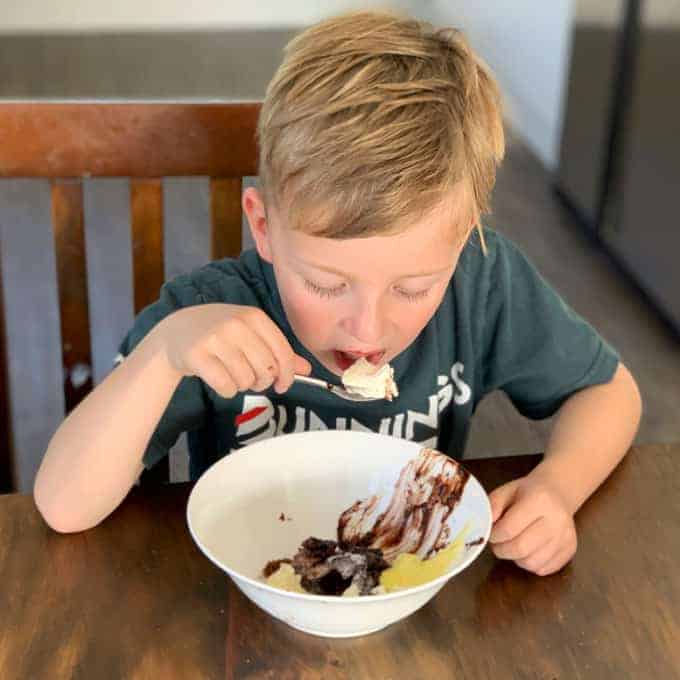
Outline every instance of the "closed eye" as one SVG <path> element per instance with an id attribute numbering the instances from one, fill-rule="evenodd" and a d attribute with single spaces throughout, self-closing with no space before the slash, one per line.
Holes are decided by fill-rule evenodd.
<path id="1" fill-rule="evenodd" d="M 324 287 L 304 278 L 304 285 L 309 290 L 320 297 L 329 299 L 340 295 L 344 293 L 347 285 L 343 283 L 333 287 Z M 394 289 L 395 293 L 409 302 L 416 302 L 425 298 L 430 292 L 430 288 L 415 292 L 411 292 L 396 286 Z"/>
<path id="2" fill-rule="evenodd" d="M 429 293 L 431 289 L 429 288 L 420 291 L 414 292 L 410 292 L 400 288 L 395 288 L 396 293 L 410 302 L 415 302 L 424 299 Z"/>
<path id="3" fill-rule="evenodd" d="M 345 289 L 345 283 L 329 288 L 320 286 L 304 278 L 304 283 L 306 288 L 317 295 L 324 298 L 331 298 L 339 295 L 343 293 Z"/>

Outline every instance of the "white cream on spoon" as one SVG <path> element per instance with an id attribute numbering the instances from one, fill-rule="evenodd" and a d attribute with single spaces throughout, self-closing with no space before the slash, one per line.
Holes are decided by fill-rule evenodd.
<path id="1" fill-rule="evenodd" d="M 361 357 L 351 366 L 343 372 L 341 379 L 344 387 L 351 393 L 370 398 L 383 398 L 390 401 L 399 394 L 397 386 L 394 380 L 394 370 L 388 363 L 378 368 L 369 362 L 365 357 Z"/>

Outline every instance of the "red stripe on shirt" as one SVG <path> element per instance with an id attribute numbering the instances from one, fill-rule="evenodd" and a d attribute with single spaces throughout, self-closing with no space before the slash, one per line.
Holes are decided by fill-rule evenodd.
<path id="1" fill-rule="evenodd" d="M 259 407 L 255 407 L 244 413 L 237 415 L 235 419 L 235 423 L 237 426 L 253 419 L 266 410 L 268 408 L 265 406 L 261 406 Z"/>

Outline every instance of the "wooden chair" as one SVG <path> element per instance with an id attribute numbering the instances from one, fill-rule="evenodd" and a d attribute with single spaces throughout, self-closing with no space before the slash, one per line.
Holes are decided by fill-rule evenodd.
<path id="1" fill-rule="evenodd" d="M 63 368 L 63 413 L 68 413 L 92 388 L 92 356 L 83 198 L 83 184 L 90 178 L 126 178 L 129 183 L 129 219 L 135 313 L 156 299 L 164 279 L 163 204 L 164 178 L 195 176 L 209 178 L 211 259 L 238 255 L 241 249 L 241 199 L 242 177 L 257 175 L 256 123 L 259 110 L 258 103 L 214 104 L 0 103 L 0 187 L 43 187 L 48 179 L 51 212 L 40 229 L 52 230 L 60 333 L 60 348 L 44 348 L 60 354 Z M 16 205 L 10 210 L 0 191 L 0 491 L 30 491 L 44 450 L 23 450 L 14 435 L 18 419 L 31 417 L 17 400 L 16 383 L 27 380 L 42 390 L 39 356 L 24 373 L 11 370 L 11 345 L 23 340 L 12 336 L 5 312 L 8 301 L 17 304 L 24 292 L 3 284 L 2 263 L 30 267 L 30 263 L 7 259 L 14 256 L 3 249 L 2 235 L 27 218 L 18 219 Z M 154 474 L 157 479 L 168 479 L 167 465 Z"/>

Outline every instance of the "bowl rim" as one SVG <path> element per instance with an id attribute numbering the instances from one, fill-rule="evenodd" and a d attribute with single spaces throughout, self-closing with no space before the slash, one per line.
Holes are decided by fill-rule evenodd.
<path id="1" fill-rule="evenodd" d="M 190 511 L 192 500 L 201 479 L 219 464 L 226 465 L 228 460 L 241 455 L 253 455 L 252 448 L 267 444 L 270 439 L 295 438 L 304 438 L 310 435 L 323 436 L 341 434 L 365 438 L 395 439 L 408 442 L 420 449 L 426 447 L 421 443 L 379 433 L 348 430 L 315 430 L 293 433 L 286 433 L 265 439 L 243 447 L 224 456 L 210 465 L 194 483 L 187 501 L 185 515 L 190 534 L 195 544 L 206 557 L 221 570 L 226 572 L 236 582 L 242 581 L 258 589 L 280 596 L 288 596 L 295 600 L 352 604 L 371 602 L 382 602 L 420 593 L 444 584 L 450 579 L 461 572 L 479 556 L 488 543 L 492 527 L 492 511 L 488 494 L 481 483 L 460 461 L 448 456 L 451 461 L 468 472 L 470 478 L 476 482 L 481 490 L 483 499 L 488 512 L 488 524 L 483 534 L 481 543 L 470 548 L 464 559 L 453 569 L 426 583 L 386 593 L 358 596 L 321 595 L 284 590 L 243 574 L 234 569 L 223 564 L 199 541 L 191 522 Z M 438 450 L 441 455 L 448 455 Z"/>

